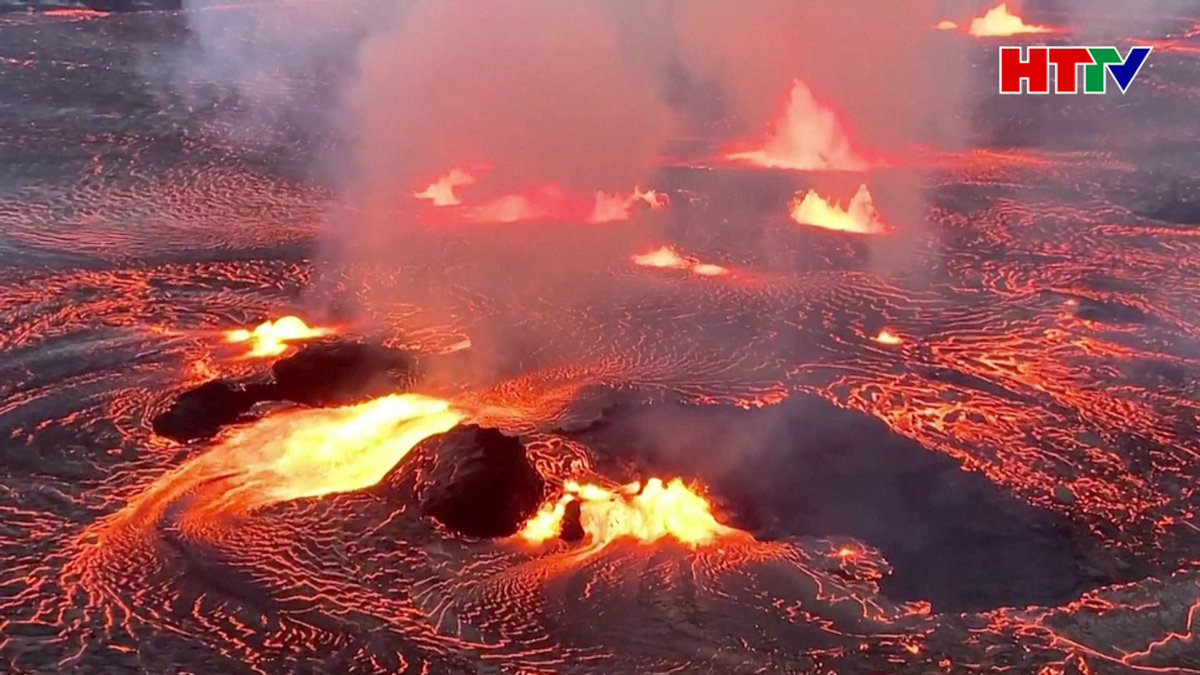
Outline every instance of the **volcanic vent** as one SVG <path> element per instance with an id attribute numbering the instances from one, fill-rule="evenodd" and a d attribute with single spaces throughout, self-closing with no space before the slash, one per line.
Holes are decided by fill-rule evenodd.
<path id="1" fill-rule="evenodd" d="M 934 3 L 499 3 L 254 3 L 219 6 L 193 0 L 181 11 L 0 13 L 0 129 L 0 435 L 0 672 L 693 672 L 1198 673 L 1200 491 L 1195 490 L 1200 353 L 1195 92 L 1200 89 L 1200 18 L 1127 4 L 1012 2 L 950 11 Z M 1150 63 L 1124 95 L 998 96 L 994 69 L 998 44 L 1035 44 L 1154 45 Z"/>

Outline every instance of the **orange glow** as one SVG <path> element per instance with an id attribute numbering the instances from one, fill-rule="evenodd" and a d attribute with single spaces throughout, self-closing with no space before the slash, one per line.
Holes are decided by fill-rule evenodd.
<path id="1" fill-rule="evenodd" d="M 416 198 L 429 200 L 435 206 L 452 206 L 461 204 L 461 200 L 454 190 L 458 187 L 473 184 L 476 180 L 473 174 L 464 169 L 455 167 L 448 173 L 438 178 L 423 190 L 414 194 Z"/>
<path id="2" fill-rule="evenodd" d="M 230 343 L 251 342 L 249 357 L 267 357 L 276 356 L 283 353 L 292 341 L 311 339 L 331 334 L 333 331 L 327 328 L 310 327 L 301 319 L 295 316 L 285 316 L 273 321 L 267 320 L 252 330 L 240 329 L 226 331 L 226 341 Z"/>
<path id="3" fill-rule="evenodd" d="M 934 28 L 938 30 L 954 30 L 958 28 L 958 24 L 956 22 L 949 20 L 943 20 L 935 24 Z"/>
<path id="4" fill-rule="evenodd" d="M 631 259 L 634 264 L 642 266 L 681 270 L 702 276 L 720 276 L 729 274 L 729 269 L 715 264 L 699 262 L 692 258 L 683 256 L 670 246 L 665 245 L 646 253 L 633 255 Z"/>
<path id="5" fill-rule="evenodd" d="M 639 202 L 644 203 L 654 210 L 665 208 L 669 203 L 666 196 L 654 190 L 643 191 L 638 185 L 629 195 L 617 193 L 611 194 L 597 191 L 595 198 L 595 204 L 588 218 L 588 222 L 596 223 L 626 220 L 631 216 L 633 210 Z"/>
<path id="6" fill-rule="evenodd" d="M 111 12 L 86 8 L 57 8 L 55 9 L 49 9 L 43 12 L 44 15 L 49 16 L 80 18 L 91 18 L 108 16 Z"/>
<path id="7" fill-rule="evenodd" d="M 665 194 L 652 189 L 644 190 L 639 185 L 634 188 L 630 198 L 633 203 L 641 201 L 649 205 L 651 209 L 656 210 L 669 207 L 669 197 Z"/>
<path id="8" fill-rule="evenodd" d="M 199 508 L 227 511 L 244 511 L 285 501 L 357 490 L 377 484 L 417 444 L 428 437 L 448 431 L 465 418 L 465 414 L 451 407 L 446 400 L 415 394 L 396 394 L 341 408 L 295 410 L 270 415 L 253 424 L 236 429 L 190 467 L 198 476 L 224 477 L 225 485 L 214 499 Z"/>
<path id="9" fill-rule="evenodd" d="M 841 547 L 837 552 L 838 557 L 844 559 L 855 556 L 855 551 L 848 547 Z"/>
<path id="10" fill-rule="evenodd" d="M 639 203 L 644 203 L 653 209 L 663 208 L 668 204 L 664 196 L 652 190 L 643 192 L 639 187 L 629 194 L 596 192 L 591 199 L 567 192 L 557 185 L 552 184 L 525 191 L 501 196 L 479 205 L 467 208 L 464 215 L 470 221 L 505 223 L 524 221 L 555 220 L 592 223 L 602 223 L 628 220 Z"/>
<path id="11" fill-rule="evenodd" d="M 892 333 L 886 329 L 883 329 L 872 339 L 879 343 L 887 345 L 897 345 L 903 342 L 902 338 Z"/>
<path id="12" fill-rule="evenodd" d="M 860 185 L 845 210 L 838 204 L 834 204 L 813 190 L 809 190 L 802 198 L 798 192 L 790 203 L 790 214 L 792 219 L 799 224 L 814 226 L 836 231 L 864 234 L 884 234 L 891 231 L 880 219 L 866 185 Z"/>
<path id="13" fill-rule="evenodd" d="M 598 191 L 590 195 L 570 192 L 555 183 L 533 186 L 527 189 L 490 198 L 477 203 L 465 205 L 456 188 L 477 183 L 477 173 L 491 167 L 486 163 L 480 163 L 473 169 L 455 167 L 420 191 L 413 193 L 414 197 L 427 201 L 434 207 L 462 206 L 462 209 L 446 211 L 452 217 L 478 223 L 504 223 L 555 220 L 573 222 L 600 223 L 628 220 L 640 204 L 655 210 L 667 207 L 669 203 L 667 196 L 654 190 L 644 190 L 639 186 L 627 193 Z"/>
<path id="14" fill-rule="evenodd" d="M 968 34 L 978 37 L 1007 36 L 1022 34 L 1048 33 L 1054 30 L 1047 26 L 1026 24 L 1020 17 L 1009 12 L 1006 2 L 1002 2 L 982 15 L 972 20 L 968 28 Z"/>
<path id="15" fill-rule="evenodd" d="M 816 98 L 808 87 L 799 80 L 795 80 L 784 105 L 774 122 L 762 147 L 726 153 L 727 159 L 763 167 L 799 170 L 831 170 L 862 171 L 868 169 L 872 164 L 854 149 L 846 129 L 837 112 Z"/>
<path id="16" fill-rule="evenodd" d="M 664 268 L 683 269 L 687 269 L 690 265 L 686 259 L 669 246 L 664 245 L 659 248 L 644 254 L 635 254 L 632 258 L 633 262 L 638 265 Z"/>
<path id="17" fill-rule="evenodd" d="M 660 478 L 650 478 L 644 486 L 637 482 L 612 490 L 595 485 L 567 481 L 564 485 L 564 494 L 558 499 L 543 505 L 539 512 L 526 523 L 518 535 L 527 542 L 537 544 L 559 535 L 567 505 L 574 500 L 580 504 L 580 522 L 590 546 L 599 548 L 619 538 L 631 538 L 643 544 L 649 544 L 668 537 L 691 546 L 706 544 L 719 537 L 739 532 L 719 523 L 711 513 L 711 506 L 705 498 L 690 489 L 678 477 L 665 484 Z"/>
<path id="18" fill-rule="evenodd" d="M 550 210 L 538 203 L 543 202 L 555 201 L 561 193 L 555 188 L 549 187 L 541 190 L 541 196 L 546 198 L 541 200 L 535 195 L 505 195 L 478 206 L 470 208 L 467 214 L 468 219 L 479 222 L 495 222 L 504 223 L 544 219 L 550 216 Z"/>

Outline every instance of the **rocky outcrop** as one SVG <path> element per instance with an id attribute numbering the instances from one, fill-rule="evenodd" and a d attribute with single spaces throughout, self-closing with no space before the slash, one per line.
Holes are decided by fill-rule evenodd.
<path id="1" fill-rule="evenodd" d="M 472 425 L 458 428 L 426 442 L 437 445 L 426 455 L 428 464 L 423 474 L 420 498 L 423 513 L 455 532 L 474 537 L 505 537 L 516 533 L 525 521 L 536 512 L 543 499 L 544 481 L 527 458 L 524 446 L 519 439 L 496 430 Z"/>
<path id="2" fill-rule="evenodd" d="M 305 345 L 293 355 L 280 360 L 272 366 L 272 380 L 214 380 L 184 392 L 167 409 L 152 420 L 152 427 L 157 434 L 182 442 L 212 437 L 225 426 L 248 419 L 252 406 L 265 401 L 286 401 L 312 406 L 336 406 L 352 404 L 369 398 L 406 390 L 416 381 L 418 364 L 415 356 L 408 352 L 355 342 L 333 340 Z"/>

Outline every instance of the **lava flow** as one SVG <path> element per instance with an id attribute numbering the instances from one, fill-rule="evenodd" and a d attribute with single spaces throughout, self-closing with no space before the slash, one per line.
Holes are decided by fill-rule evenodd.
<path id="1" fill-rule="evenodd" d="M 248 357 L 261 358 L 277 356 L 285 352 L 292 342 L 314 339 L 332 334 L 332 329 L 320 327 L 311 327 L 298 317 L 290 315 L 274 320 L 268 320 L 256 326 L 253 330 L 241 329 L 226 331 L 225 335 L 227 343 L 238 343 L 251 342 L 251 348 L 247 355 Z"/>
<path id="2" fill-rule="evenodd" d="M 741 148 L 733 148 L 726 152 L 725 158 L 735 162 L 770 168 L 798 170 L 821 170 L 864 171 L 875 164 L 854 147 L 845 124 L 837 111 L 817 98 L 806 84 L 797 79 L 792 86 L 764 141 L 757 147 L 744 143 Z"/>
<path id="3" fill-rule="evenodd" d="M 415 198 L 428 200 L 435 206 L 454 206 L 462 203 L 455 190 L 459 187 L 474 184 L 477 180 L 472 173 L 465 169 L 455 167 L 448 173 L 439 177 L 424 189 L 413 194 Z"/>
<path id="4" fill-rule="evenodd" d="M 836 231 L 860 234 L 885 234 L 891 231 L 890 227 L 881 220 L 868 189 L 865 184 L 860 186 L 850 200 L 848 206 L 844 208 L 820 195 L 814 190 L 810 190 L 802 196 L 798 192 L 790 203 L 790 216 L 797 223 Z"/>
<path id="5" fill-rule="evenodd" d="M 678 477 L 666 483 L 659 478 L 649 478 L 643 487 L 639 481 L 612 490 L 593 484 L 565 481 L 561 497 L 544 505 L 534 517 L 530 519 L 518 534 L 525 541 L 536 544 L 558 536 L 562 530 L 568 506 L 576 501 L 580 508 L 580 524 L 590 548 L 600 548 L 617 539 L 630 538 L 644 544 L 653 543 L 668 537 L 692 546 L 710 543 L 716 538 L 741 532 L 717 522 L 707 500 L 689 488 Z"/>
<path id="6" fill-rule="evenodd" d="M 1026 24 L 1021 17 L 1011 13 L 1008 9 L 1007 2 L 1002 2 L 979 17 L 973 19 L 970 23 L 967 30 L 968 34 L 977 37 L 985 37 L 1008 36 L 1025 34 L 1051 33 L 1054 29 L 1049 26 Z"/>
<path id="7" fill-rule="evenodd" d="M 637 204 L 643 203 L 654 209 L 662 208 L 667 203 L 654 191 L 644 192 L 637 188 L 628 194 L 596 192 L 591 198 L 569 192 L 557 185 L 551 184 L 530 189 L 523 192 L 504 195 L 478 205 L 464 207 L 463 215 L 466 220 L 484 223 L 507 223 L 523 221 L 558 221 L 600 223 L 628 220 Z"/>
<path id="8" fill-rule="evenodd" d="M 710 263 L 703 263 L 690 257 L 683 256 L 672 247 L 665 245 L 648 252 L 634 255 L 630 258 L 634 264 L 641 266 L 682 270 L 701 276 L 723 276 L 731 273 L 728 268 Z"/>
<path id="9" fill-rule="evenodd" d="M 886 329 L 882 329 L 875 337 L 871 338 L 880 344 L 889 345 L 898 345 L 903 343 L 903 339 L 899 336 Z"/>
<path id="10" fill-rule="evenodd" d="M 197 513 L 245 513 L 280 502 L 358 490 L 376 484 L 421 440 L 449 430 L 465 418 L 465 414 L 441 399 L 411 393 L 389 395 L 359 404 L 339 408 L 290 410 L 270 415 L 252 424 L 235 429 L 204 454 L 162 477 L 128 508 L 134 512 L 147 503 L 163 505 L 191 491 L 190 503 Z"/>
<path id="11" fill-rule="evenodd" d="M 0 107 L 5 177 L 0 179 L 0 557 L 0 672 L 791 673 L 1200 673 L 1200 434 L 1200 209 L 1195 104 L 1200 95 L 1195 19 L 1160 15 L 1118 26 L 1111 3 L 1053 3 L 1045 16 L 989 0 L 932 30 L 940 16 L 887 2 L 858 14 L 841 3 L 674 3 L 663 13 L 547 1 L 536 3 L 415 3 L 397 22 L 343 3 L 256 3 L 222 12 L 117 12 L 91 21 L 24 11 L 0 17 L 0 74 L 14 102 Z M 969 38 L 968 34 L 1054 35 L 1070 20 L 1122 48 L 1164 28 L 1171 46 L 1126 96 L 1000 97 L 995 89 L 996 38 Z M 347 318 L 277 317 L 300 301 Z M 880 152 L 905 145 L 928 149 L 913 163 Z"/>
<path id="12" fill-rule="evenodd" d="M 86 19 L 110 16 L 111 12 L 82 7 L 77 8 L 65 7 L 48 9 L 43 12 L 44 16 L 75 18 L 73 19 Z"/>
<path id="13" fill-rule="evenodd" d="M 489 198 L 477 203 L 465 203 L 456 188 L 477 184 L 477 171 L 460 167 L 455 167 L 412 196 L 427 201 L 434 207 L 459 207 L 455 208 L 439 208 L 439 213 L 449 217 L 477 223 L 509 223 L 527 221 L 554 221 L 603 223 L 628 220 L 639 205 L 655 210 L 667 207 L 670 201 L 665 194 L 652 190 L 643 190 L 639 185 L 627 193 L 597 191 L 591 195 L 572 192 L 555 183 L 539 185 L 519 191 Z"/>

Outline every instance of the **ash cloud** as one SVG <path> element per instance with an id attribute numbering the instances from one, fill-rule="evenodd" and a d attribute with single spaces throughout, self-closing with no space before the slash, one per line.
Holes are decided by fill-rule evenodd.
<path id="1" fill-rule="evenodd" d="M 902 157 L 915 144 L 956 148 L 965 132 L 960 89 L 966 73 L 953 42 L 929 28 L 944 16 L 938 2 L 891 3 L 880 0 L 806 4 L 774 0 L 752 3 L 650 1 L 639 3 L 534 0 L 479 3 L 452 1 L 402 3 L 269 3 L 248 23 L 242 11 L 195 11 L 190 22 L 199 50 L 182 79 L 214 81 L 248 99 L 242 133 L 262 138 L 298 124 L 323 137 L 337 150 L 318 157 L 316 175 L 332 176 L 338 195 L 321 255 L 348 269 L 360 263 L 422 267 L 422 288 L 405 290 L 451 317 L 467 311 L 448 286 L 472 286 L 515 297 L 562 297 L 581 306 L 614 293 L 596 270 L 601 265 L 625 264 L 637 246 L 662 239 L 685 216 L 641 210 L 625 225 L 507 237 L 509 225 L 487 232 L 497 245 L 460 245 L 456 229 L 421 228 L 412 194 L 454 167 L 488 165 L 477 183 L 461 188 L 478 200 L 552 182 L 583 195 L 659 185 L 659 157 L 677 138 L 702 136 L 715 143 L 763 137 L 793 80 L 801 80 L 841 111 L 857 145 Z M 926 209 L 920 168 L 871 179 L 879 209 L 902 228 L 873 255 L 891 270 L 909 263 L 901 243 L 921 231 Z M 796 190 L 813 187 L 847 200 L 863 177 L 796 173 Z M 714 180 L 705 183 L 727 201 L 745 200 L 745 215 L 761 214 L 763 206 Z M 504 336 L 505 349 L 523 351 L 522 339 Z M 776 208 L 780 221 L 787 219 L 786 198 Z"/>
<path id="2" fill-rule="evenodd" d="M 144 61 L 148 77 L 163 84 L 174 100 L 194 113 L 204 126 L 244 150 L 296 156 L 296 163 L 308 166 L 305 177 L 327 181 L 344 163 L 337 160 L 342 148 L 318 154 L 313 148 L 333 148 L 343 138 L 340 120 L 336 118 L 337 107 L 328 103 L 340 99 L 342 88 L 353 79 L 358 47 L 376 25 L 395 12 L 387 5 L 352 2 L 315 2 L 296 0 L 230 6 L 220 0 L 184 0 L 186 27 L 184 42 L 176 52 L 165 55 L 147 55 Z"/>
<path id="3" fill-rule="evenodd" d="M 349 95 L 350 123 L 355 133 L 361 172 L 370 179 L 419 186 L 454 166 L 484 161 L 492 166 L 486 182 L 509 190 L 547 181 L 582 190 L 628 189 L 628 183 L 649 172 L 666 128 L 666 108 L 657 97 L 651 77 L 622 49 L 617 27 L 594 2 L 529 0 L 521 2 L 419 2 L 410 6 L 393 28 L 374 35 L 360 49 L 358 80 Z"/>
<path id="4" fill-rule="evenodd" d="M 885 150 L 903 148 L 907 143 L 922 139 L 954 140 L 959 136 L 952 113 L 960 104 L 958 86 L 963 77 L 947 50 L 954 48 L 929 29 L 941 17 L 936 2 L 890 3 L 868 0 L 833 3 L 800 3 L 769 0 L 755 3 L 700 2 L 679 4 L 674 17 L 680 60 L 695 71 L 722 83 L 730 111 L 742 134 L 761 133 L 795 78 L 803 80 L 818 95 L 834 102 L 844 114 L 860 144 Z"/>
<path id="5" fill-rule="evenodd" d="M 368 37 L 358 53 L 358 75 L 346 99 L 344 126 L 355 142 L 355 181 L 347 191 L 349 201 L 367 216 L 344 231 L 351 238 L 364 238 L 376 249 L 375 233 L 404 226 L 395 217 L 415 191 L 456 166 L 488 166 L 483 179 L 466 189 L 476 196 L 493 196 L 552 182 L 579 192 L 626 190 L 637 184 L 653 184 L 656 159 L 673 138 L 708 133 L 746 138 L 763 136 L 795 79 L 801 79 L 843 113 L 858 145 L 901 155 L 917 144 L 955 147 L 963 135 L 960 94 L 961 67 L 930 28 L 941 15 L 936 2 L 892 3 L 864 1 L 812 6 L 780 1 L 748 4 L 648 2 L 636 4 L 541 1 L 536 2 L 418 3 L 406 7 L 393 25 Z M 892 197 L 897 220 L 920 223 L 923 201 L 902 196 Z"/>

